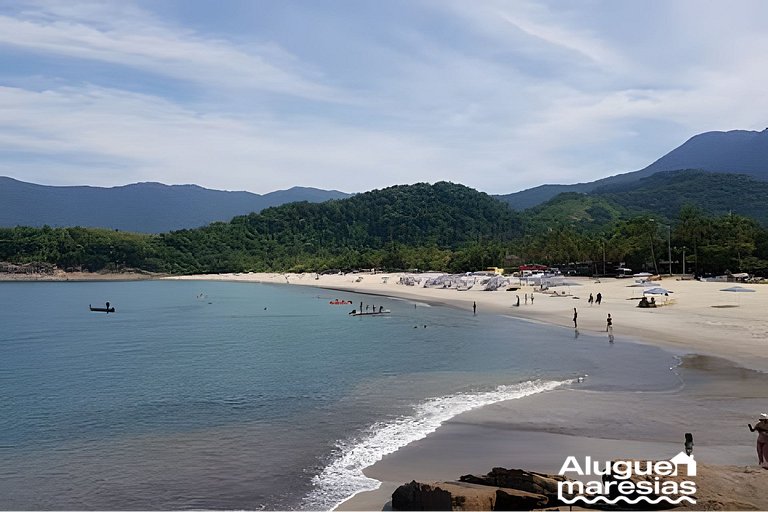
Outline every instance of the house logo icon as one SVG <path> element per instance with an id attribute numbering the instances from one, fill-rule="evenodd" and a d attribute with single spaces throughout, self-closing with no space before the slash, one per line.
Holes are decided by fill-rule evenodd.
<path id="1" fill-rule="evenodd" d="M 685 466 L 686 470 L 686 475 L 689 477 L 697 475 L 697 463 L 692 455 L 688 455 L 684 452 L 680 452 L 669 461 L 675 465 L 675 471 L 672 476 L 677 476 L 680 472 L 682 466 Z"/>

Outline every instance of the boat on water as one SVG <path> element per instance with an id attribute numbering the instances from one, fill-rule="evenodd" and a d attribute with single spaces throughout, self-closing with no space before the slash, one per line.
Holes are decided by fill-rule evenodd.
<path id="1" fill-rule="evenodd" d="M 106 307 L 93 307 L 93 306 L 89 304 L 89 307 L 90 311 L 95 312 L 115 313 L 115 308 L 114 306 L 110 306 L 110 302 L 106 302 Z"/>
<path id="2" fill-rule="evenodd" d="M 372 311 L 359 311 L 353 310 L 348 314 L 351 316 L 377 316 L 390 314 L 391 312 L 390 310 L 381 308 L 383 309 Z"/>

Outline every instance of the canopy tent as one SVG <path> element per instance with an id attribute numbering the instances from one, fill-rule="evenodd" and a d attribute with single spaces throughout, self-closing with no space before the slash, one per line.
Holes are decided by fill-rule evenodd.
<path id="1" fill-rule="evenodd" d="M 734 286 L 728 288 L 722 289 L 719 291 L 732 292 L 740 293 L 749 292 L 755 292 L 755 290 L 753 289 L 743 287 L 739 286 Z"/>
<path id="2" fill-rule="evenodd" d="M 751 293 L 756 291 L 754 289 L 746 288 L 738 285 L 722 289 L 720 291 L 735 293 Z M 737 306 L 740 306 L 740 294 L 737 300 Z"/>
<path id="3" fill-rule="evenodd" d="M 673 292 L 662 287 L 651 287 L 653 288 L 648 288 L 643 290 L 643 294 L 646 295 L 667 295 Z"/>

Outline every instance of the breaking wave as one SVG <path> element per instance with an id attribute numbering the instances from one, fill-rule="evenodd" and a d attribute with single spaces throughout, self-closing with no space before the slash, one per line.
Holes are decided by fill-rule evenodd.
<path id="1" fill-rule="evenodd" d="M 365 476 L 363 470 L 395 451 L 434 432 L 442 423 L 457 415 L 476 408 L 503 401 L 515 399 L 551 390 L 574 381 L 548 381 L 534 380 L 512 385 L 502 385 L 491 391 L 470 393 L 462 393 L 429 399 L 415 407 L 413 414 L 387 422 L 377 422 L 365 430 L 356 438 L 338 442 L 332 462 L 313 478 L 314 489 L 303 499 L 303 508 L 314 510 L 330 510 L 359 492 L 378 489 L 380 482 Z"/>

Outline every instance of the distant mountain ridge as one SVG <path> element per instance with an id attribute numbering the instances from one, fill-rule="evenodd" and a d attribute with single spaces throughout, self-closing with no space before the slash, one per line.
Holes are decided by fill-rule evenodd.
<path id="1" fill-rule="evenodd" d="M 300 187 L 277 191 L 262 195 L 241 191 L 233 192 L 208 189 L 195 185 L 167 185 L 151 182 L 139 183 L 109 188 L 85 186 L 50 186 L 28 183 L 7 177 L 0 177 L 0 227 L 29 226 L 37 227 L 47 225 L 54 227 L 74 226 L 107 228 L 146 233 L 158 233 L 207 225 L 213 222 L 230 220 L 236 216 L 260 211 L 266 208 L 296 201 L 323 202 L 327 200 L 347 198 L 351 195 L 339 191 Z"/>
<path id="2" fill-rule="evenodd" d="M 661 223 L 674 224 L 685 205 L 693 206 L 703 213 L 714 216 L 733 214 L 741 215 L 755 220 L 764 226 L 768 226 L 768 181 L 761 181 L 745 174 L 733 174 L 696 170 L 661 171 L 636 182 L 616 183 L 599 187 L 588 193 L 570 192 L 562 193 L 541 204 L 526 210 L 523 215 L 531 229 L 545 230 L 555 226 L 563 226 L 595 232 L 613 223 L 643 215 L 657 219 Z"/>
<path id="3" fill-rule="evenodd" d="M 632 183 L 660 172 L 682 170 L 700 170 L 721 173 L 744 174 L 761 181 L 768 181 L 768 129 L 759 132 L 742 130 L 706 132 L 693 137 L 680 146 L 660 158 L 642 170 L 615 175 L 592 182 L 567 185 L 547 184 L 510 194 L 494 196 L 504 201 L 517 210 L 524 210 L 543 203 L 564 192 L 572 192 L 587 193 L 603 186 Z"/>

